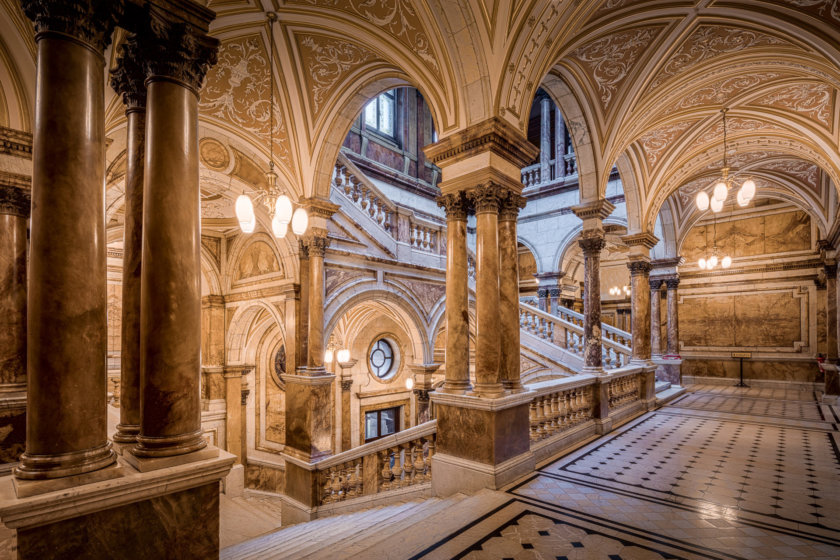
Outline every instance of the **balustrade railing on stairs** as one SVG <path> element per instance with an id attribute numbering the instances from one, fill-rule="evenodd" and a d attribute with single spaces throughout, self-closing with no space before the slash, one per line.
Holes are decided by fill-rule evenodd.
<path id="1" fill-rule="evenodd" d="M 541 168 L 541 164 L 537 163 L 526 167 L 521 170 L 521 180 L 525 188 L 543 185 L 556 182 L 560 182 L 569 176 L 577 175 L 577 164 L 575 155 L 572 153 L 564 156 L 563 167 L 563 171 L 558 174 L 555 159 L 550 160 L 549 165 L 550 177 L 542 177 Z"/>

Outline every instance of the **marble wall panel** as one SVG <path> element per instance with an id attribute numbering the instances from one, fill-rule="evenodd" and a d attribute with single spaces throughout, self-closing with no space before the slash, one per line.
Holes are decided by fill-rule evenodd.
<path id="1" fill-rule="evenodd" d="M 761 360 L 746 359 L 744 363 L 744 378 L 748 385 L 750 379 L 802 382 L 817 382 L 820 377 L 819 370 L 816 362 L 803 361 Z M 710 360 L 690 358 L 684 360 L 681 367 L 683 377 L 689 376 L 739 379 L 739 360 L 714 359 Z"/>
<path id="2" fill-rule="evenodd" d="M 825 354 L 827 350 L 826 330 L 827 326 L 826 317 L 826 306 L 827 304 L 826 289 L 817 290 L 817 310 L 816 314 L 817 330 L 817 352 Z"/>
<path id="3" fill-rule="evenodd" d="M 272 467 L 267 465 L 248 463 L 245 468 L 245 484 L 247 488 L 270 492 L 281 493 L 285 491 L 285 470 L 279 467 Z"/>
<path id="4" fill-rule="evenodd" d="M 732 346 L 757 347 L 788 347 L 807 338 L 807 333 L 801 333 L 801 298 L 795 298 L 793 292 L 771 292 L 769 293 L 746 294 L 732 297 L 734 305 L 734 317 L 735 335 Z"/>
<path id="5" fill-rule="evenodd" d="M 496 465 L 529 451 L 529 408 L 527 404 L 498 411 L 477 410 L 445 405 L 436 405 L 436 413 L 438 424 L 437 451 L 458 457 L 491 465 Z"/>
<path id="6" fill-rule="evenodd" d="M 765 216 L 765 242 L 764 253 L 769 254 L 799 250 L 808 250 L 811 246 L 811 229 L 810 218 L 804 211 Z"/>
<path id="7" fill-rule="evenodd" d="M 213 370 L 209 371 L 202 369 L 201 397 L 205 400 L 222 400 L 226 398 L 226 386 L 223 372 Z"/>
<path id="8" fill-rule="evenodd" d="M 202 364 L 218 366 L 224 365 L 225 361 L 225 308 L 221 305 L 207 305 L 203 304 L 201 314 L 201 331 L 202 343 L 201 347 L 202 357 Z"/>
<path id="9" fill-rule="evenodd" d="M 285 428 L 285 399 L 286 395 L 285 391 L 278 387 L 271 376 L 267 376 L 266 383 L 266 402 L 265 407 L 266 423 L 265 438 L 269 441 L 280 444 L 285 444 L 286 439 Z"/>
<path id="10" fill-rule="evenodd" d="M 680 340 L 683 346 L 690 347 L 730 346 L 734 345 L 735 335 L 735 298 L 731 296 L 711 296 L 698 298 L 684 298 L 679 307 Z"/>

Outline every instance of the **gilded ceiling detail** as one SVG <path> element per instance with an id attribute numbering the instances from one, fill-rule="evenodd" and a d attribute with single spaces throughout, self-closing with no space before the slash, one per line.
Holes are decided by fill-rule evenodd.
<path id="1" fill-rule="evenodd" d="M 788 45 L 785 41 L 766 34 L 741 28 L 707 25 L 701 25 L 693 32 L 671 56 L 664 65 L 650 87 L 652 89 L 660 86 L 667 80 L 683 73 L 705 61 L 721 55 L 736 53 L 750 48 L 767 46 Z"/>
<path id="2" fill-rule="evenodd" d="M 664 111 L 665 114 L 700 106 L 713 105 L 726 106 L 734 97 L 742 95 L 751 89 L 773 80 L 781 78 L 783 74 L 775 72 L 760 73 L 740 75 L 719 80 L 709 85 L 701 87 L 690 94 L 681 97 Z"/>
<path id="3" fill-rule="evenodd" d="M 317 35 L 305 34 L 297 34 L 296 38 L 301 56 L 302 67 L 306 70 L 304 77 L 307 83 L 307 90 L 312 111 L 313 121 L 317 120 L 327 100 L 333 97 L 339 84 L 355 70 L 365 64 L 381 60 L 372 53 L 359 47 L 340 39 Z"/>
<path id="4" fill-rule="evenodd" d="M 600 100 L 604 109 L 608 108 L 615 92 L 630 73 L 636 61 L 661 31 L 661 27 L 644 27 L 620 32 L 607 36 L 584 45 L 572 52 L 571 56 L 579 61 L 600 93 Z"/>
<path id="5" fill-rule="evenodd" d="M 267 52 L 259 36 L 252 35 L 223 42 L 218 57 L 218 63 L 209 71 L 201 96 L 199 108 L 202 115 L 210 116 L 230 123 L 258 137 L 261 143 L 268 144 L 269 136 L 269 96 L 270 78 Z M 275 90 L 274 124 L 275 156 L 291 170 L 292 164 L 287 129 L 282 109 L 278 101 L 279 93 Z"/>
<path id="6" fill-rule="evenodd" d="M 291 0 L 288 4 L 302 4 L 319 7 L 335 8 L 351 14 L 360 16 L 396 38 L 415 53 L 438 78 L 440 77 L 440 68 L 431 47 L 431 43 L 423 27 L 416 10 L 409 0 Z"/>
<path id="7" fill-rule="evenodd" d="M 840 22 L 840 4 L 835 0 L 782 0 L 777 3 L 797 8 L 818 18 L 823 19 L 829 16 L 836 21 Z"/>
<path id="8" fill-rule="evenodd" d="M 833 104 L 833 89 L 827 84 L 808 82 L 802 82 L 778 89 L 755 100 L 752 104 L 761 106 L 781 108 L 791 110 L 801 114 L 822 125 L 827 128 L 831 129 L 831 111 Z"/>
<path id="9" fill-rule="evenodd" d="M 640 138 L 639 142 L 644 152 L 649 168 L 653 168 L 656 164 L 660 156 L 667 147 L 673 146 L 675 142 L 696 120 L 682 121 L 665 125 L 647 133 Z"/>
<path id="10" fill-rule="evenodd" d="M 767 130 L 787 130 L 787 129 L 773 123 L 759 119 L 736 117 L 731 117 L 727 119 L 727 132 L 730 136 L 739 133 L 752 133 Z M 723 142 L 723 133 L 724 131 L 722 119 L 719 120 L 697 137 L 685 150 L 689 152 L 706 144 L 714 142 Z"/>
<path id="11" fill-rule="evenodd" d="M 727 162 L 730 167 L 736 170 L 759 161 L 771 158 L 786 155 L 782 152 L 768 151 L 757 150 L 759 151 L 742 152 L 733 154 L 727 157 Z M 723 159 L 718 159 L 706 165 L 705 170 L 718 170 L 723 166 Z"/>
<path id="12" fill-rule="evenodd" d="M 819 168 L 814 163 L 799 159 L 783 159 L 767 162 L 762 164 L 760 168 L 768 170 L 781 172 L 794 177 L 809 187 L 815 192 L 819 192 L 819 185 L 818 181 L 819 173 Z"/>

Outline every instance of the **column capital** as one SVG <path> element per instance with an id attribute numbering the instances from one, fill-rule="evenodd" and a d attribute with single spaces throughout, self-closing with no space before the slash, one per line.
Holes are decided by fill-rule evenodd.
<path id="1" fill-rule="evenodd" d="M 146 105 L 146 90 L 145 81 L 146 77 L 140 54 L 136 34 L 130 34 L 128 38 L 120 47 L 120 54 L 117 61 L 117 67 L 110 71 L 110 84 L 113 90 L 121 95 L 127 111 L 138 110 L 144 110 Z"/>
<path id="2" fill-rule="evenodd" d="M 429 402 L 430 397 L 429 396 L 430 389 L 417 389 L 413 390 L 414 394 L 419 402 L 424 402 L 422 403 Z"/>
<path id="3" fill-rule="evenodd" d="M 641 247 L 649 250 L 656 246 L 659 240 L 656 236 L 648 232 L 641 232 L 643 233 L 632 234 L 623 236 L 620 238 L 623 243 L 629 247 Z"/>
<path id="4" fill-rule="evenodd" d="M 605 247 L 606 243 L 604 230 L 600 228 L 585 230 L 581 233 L 581 238 L 578 242 L 585 256 L 600 255 L 601 250 Z"/>
<path id="5" fill-rule="evenodd" d="M 124 0 L 116 0 L 105 2 L 93 0 L 22 0 L 21 4 L 24 14 L 35 23 L 36 42 L 46 34 L 54 33 L 71 37 L 91 47 L 102 55 L 111 41 L 112 33 L 123 13 L 125 5 Z"/>
<path id="6" fill-rule="evenodd" d="M 341 379 L 340 384 L 342 392 L 343 391 L 350 391 L 352 387 L 353 382 L 352 378 L 350 379 Z"/>
<path id="7" fill-rule="evenodd" d="M 463 191 L 459 191 L 437 197 L 436 201 L 438 206 L 444 209 L 447 220 L 452 220 L 461 221 L 466 220 L 468 215 L 472 209 L 470 202 Z"/>
<path id="8" fill-rule="evenodd" d="M 658 277 L 650 277 L 649 280 L 650 288 L 652 292 L 658 292 L 663 284 L 664 282 L 664 278 Z"/>
<path id="9" fill-rule="evenodd" d="M 508 191 L 501 202 L 499 210 L 499 221 L 516 221 L 520 210 L 526 206 L 526 198 L 512 191 Z"/>
<path id="10" fill-rule="evenodd" d="M 302 246 L 305 245 L 307 252 L 310 257 L 323 257 L 330 243 L 330 241 L 327 236 L 327 231 L 319 228 L 311 228 L 304 238 L 301 242 Z"/>
<path id="11" fill-rule="evenodd" d="M 30 190 L 0 183 L 0 214 L 9 214 L 28 218 L 30 214 L 31 204 L 31 195 Z"/>
<path id="12" fill-rule="evenodd" d="M 494 182 L 488 182 L 466 192 L 467 196 L 474 206 L 476 214 L 487 213 L 498 213 L 504 199 L 508 195 L 508 190 L 504 187 Z"/>
<path id="13" fill-rule="evenodd" d="M 599 199 L 599 200 L 582 203 L 571 207 L 572 212 L 579 218 L 583 220 L 595 219 L 602 220 L 607 218 L 615 208 L 615 205 L 610 202 L 606 199 Z"/>
<path id="14" fill-rule="evenodd" d="M 216 63 L 220 41 L 207 35 L 207 29 L 215 14 L 208 9 L 209 15 L 205 17 L 199 17 L 196 22 L 179 21 L 168 11 L 153 4 L 147 4 L 147 25 L 137 34 L 141 52 L 147 83 L 158 78 L 173 80 L 180 83 L 197 94 L 209 68 Z"/>
<path id="15" fill-rule="evenodd" d="M 316 197 L 301 199 L 301 204 L 307 211 L 310 215 L 310 217 L 329 219 L 337 212 L 340 206 L 322 198 Z"/>
<path id="16" fill-rule="evenodd" d="M 631 260 L 626 264 L 630 272 L 631 276 L 648 276 L 651 269 L 651 265 L 649 260 L 640 258 Z"/>
<path id="17" fill-rule="evenodd" d="M 827 278 L 837 278 L 837 273 L 838 265 L 836 261 L 831 261 L 824 263 L 824 270 Z"/>
<path id="18" fill-rule="evenodd" d="M 667 290 L 673 290 L 677 289 L 680 282 L 680 278 L 679 275 L 672 275 L 662 278 L 662 279 L 666 286 Z"/>

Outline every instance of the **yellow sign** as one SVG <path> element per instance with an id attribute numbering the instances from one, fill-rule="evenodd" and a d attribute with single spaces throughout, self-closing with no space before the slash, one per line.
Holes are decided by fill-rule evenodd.
<path id="1" fill-rule="evenodd" d="M 751 358 L 751 352 L 732 352 L 731 355 L 732 358 Z"/>

